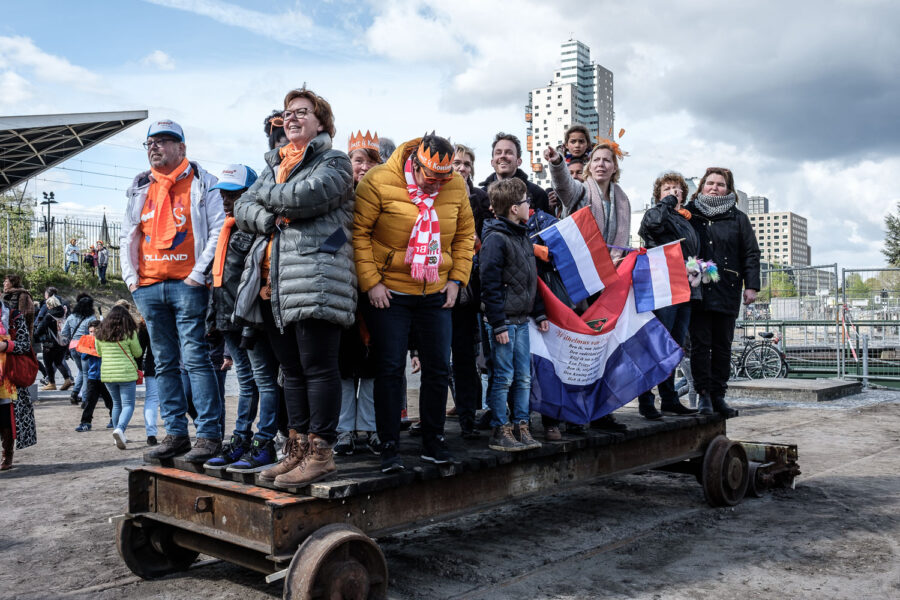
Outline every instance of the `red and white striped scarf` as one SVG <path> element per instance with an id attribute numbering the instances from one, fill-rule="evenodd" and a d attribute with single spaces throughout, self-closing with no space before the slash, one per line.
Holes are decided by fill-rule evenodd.
<path id="1" fill-rule="evenodd" d="M 435 282 L 439 281 L 439 267 L 442 262 L 442 256 L 440 238 L 440 226 L 437 214 L 433 208 L 434 200 L 438 193 L 427 195 L 423 194 L 416 183 L 413 171 L 413 160 L 411 156 L 406 162 L 404 169 L 408 192 L 411 200 L 418 209 L 419 213 L 411 232 L 405 259 L 405 263 L 411 265 L 411 274 L 412 278 L 420 281 Z"/>

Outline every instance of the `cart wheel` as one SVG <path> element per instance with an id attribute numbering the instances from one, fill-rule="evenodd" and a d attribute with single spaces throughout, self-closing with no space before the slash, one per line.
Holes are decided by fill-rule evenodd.
<path id="1" fill-rule="evenodd" d="M 712 506 L 733 506 L 739 503 L 746 493 L 749 481 L 749 467 L 746 452 L 741 444 L 728 440 L 725 436 L 719 435 L 709 445 L 704 456 L 703 469 L 703 486 L 708 503 Z"/>
<path id="2" fill-rule="evenodd" d="M 761 463 L 753 461 L 749 462 L 749 472 L 747 494 L 757 498 L 762 497 L 764 488 L 760 481 L 758 480 L 757 471 Z"/>
<path id="3" fill-rule="evenodd" d="M 358 529 L 349 525 L 336 523 L 319 528 L 300 545 L 289 566 L 284 585 L 283 598 L 287 600 L 309 600 L 313 599 L 348 600 L 384 599 L 387 594 L 388 570 L 383 553 L 375 542 Z"/>
<path id="4" fill-rule="evenodd" d="M 116 541 L 120 556 L 132 572 L 145 579 L 151 579 L 188 569 L 200 553 L 177 546 L 171 539 L 171 530 L 163 526 L 145 523 L 140 528 L 130 519 L 123 519 L 117 524 Z"/>

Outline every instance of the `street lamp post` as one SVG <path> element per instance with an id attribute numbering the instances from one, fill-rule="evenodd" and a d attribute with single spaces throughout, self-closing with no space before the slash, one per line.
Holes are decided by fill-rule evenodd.
<path id="1" fill-rule="evenodd" d="M 47 236 L 47 267 L 49 268 L 51 264 L 51 239 L 53 223 L 51 219 L 51 205 L 58 203 L 54 198 L 54 192 L 50 191 L 49 194 L 47 192 L 43 192 L 44 201 L 40 202 L 41 205 L 46 205 L 47 209 L 47 215 L 45 225 Z"/>

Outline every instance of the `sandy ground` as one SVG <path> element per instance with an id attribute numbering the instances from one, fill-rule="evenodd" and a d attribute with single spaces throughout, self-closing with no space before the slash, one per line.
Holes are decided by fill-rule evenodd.
<path id="1" fill-rule="evenodd" d="M 743 415 L 727 424 L 731 439 L 798 443 L 802 474 L 795 490 L 781 490 L 728 509 L 709 508 L 693 476 L 651 472 L 612 478 L 551 495 L 525 499 L 499 508 L 379 539 L 389 564 L 391 598 L 751 598 L 899 598 L 900 589 L 900 392 L 869 391 L 849 399 L 817 404 L 735 400 Z M 0 598 L 180 599 L 185 598 L 281 598 L 281 584 L 266 584 L 257 573 L 224 562 L 206 560 L 185 573 L 145 582 L 132 574 L 117 556 L 110 517 L 125 511 L 126 466 L 139 464 L 144 440 L 141 412 L 137 412 L 128 433 L 134 440 L 124 452 L 115 448 L 102 407 L 98 408 L 94 432 L 75 434 L 79 411 L 59 395 L 36 406 L 39 446 L 16 453 L 16 468 L 0 475 Z"/>

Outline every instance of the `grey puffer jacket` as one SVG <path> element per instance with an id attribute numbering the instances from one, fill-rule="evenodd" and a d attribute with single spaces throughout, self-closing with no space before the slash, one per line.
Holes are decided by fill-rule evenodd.
<path id="1" fill-rule="evenodd" d="M 236 224 L 241 230 L 260 235 L 249 252 L 235 302 L 235 316 L 247 323 L 262 323 L 258 294 L 262 283 L 259 265 L 271 235 L 273 242 L 271 257 L 272 307 L 275 323 L 281 327 L 305 319 L 322 319 L 348 328 L 354 321 L 357 297 L 357 283 L 352 248 L 349 242 L 355 197 L 353 192 L 351 163 L 346 153 L 332 149 L 332 139 L 325 133 L 321 133 L 308 144 L 302 161 L 293 169 L 286 183 L 276 184 L 276 175 L 281 159 L 277 149 L 265 154 L 267 166 L 250 189 L 241 196 L 235 207 Z M 284 217 L 291 222 L 276 227 L 276 217 Z"/>

